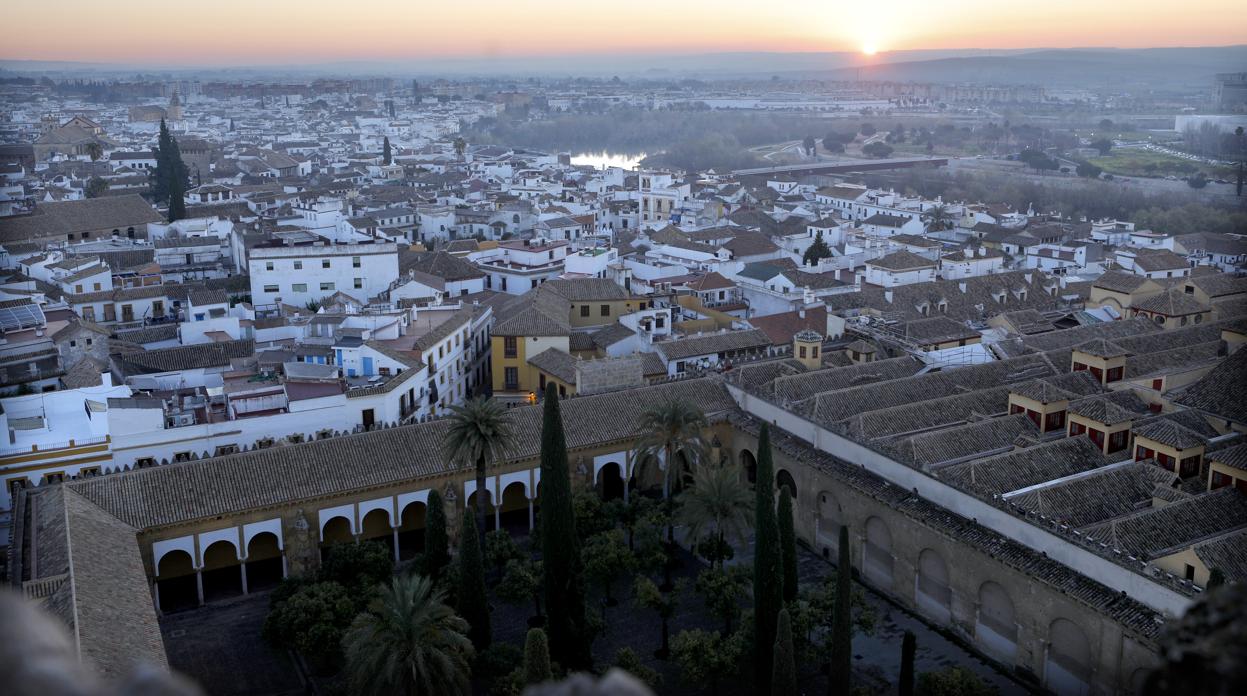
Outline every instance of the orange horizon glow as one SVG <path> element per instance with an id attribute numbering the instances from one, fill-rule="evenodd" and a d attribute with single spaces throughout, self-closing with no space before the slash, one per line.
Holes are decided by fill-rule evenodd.
<path id="1" fill-rule="evenodd" d="M 1032 48 L 1217 46 L 1247 43 L 1247 14 L 1240 0 L 1100 2 L 1057 0 L 1021 6 L 989 0 L 955 0 L 941 4 L 922 0 L 893 0 L 884 12 L 852 11 L 825 0 L 787 0 L 764 7 L 741 0 L 684 0 L 674 3 L 640 0 L 609 7 L 580 0 L 462 0 L 437 6 L 405 0 L 220 0 L 181 4 L 176 0 L 59 1 L 5 0 L 6 34 L 0 57 L 11 60 L 52 60 L 149 64 L 153 66 L 291 64 L 309 61 L 393 60 L 429 58 L 498 59 L 582 55 L 689 54 L 727 52 L 853 52 L 865 57 L 896 51 L 935 49 L 1015 49 Z"/>

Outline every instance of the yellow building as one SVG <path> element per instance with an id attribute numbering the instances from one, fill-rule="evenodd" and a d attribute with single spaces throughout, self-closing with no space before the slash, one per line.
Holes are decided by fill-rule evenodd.
<path id="1" fill-rule="evenodd" d="M 1134 419 L 1146 412 L 1146 408 L 1133 392 L 1118 392 L 1085 399 L 1070 404 L 1067 413 L 1067 434 L 1071 437 L 1086 435 L 1104 454 L 1108 455 L 1128 449 L 1130 441 L 1131 427 Z M 1132 400 L 1137 408 L 1123 406 L 1122 401 L 1129 405 Z"/>
<path id="2" fill-rule="evenodd" d="M 1171 289 L 1134 302 L 1126 314 L 1132 318 L 1138 317 L 1148 319 L 1168 330 L 1202 323 L 1211 319 L 1211 311 L 1210 307 L 1179 289 Z"/>
<path id="3" fill-rule="evenodd" d="M 1142 276 L 1120 271 L 1108 271 L 1092 283 L 1087 304 L 1088 308 L 1111 307 L 1124 317 L 1126 308 L 1132 307 L 1135 303 L 1163 292 L 1164 287 L 1155 281 Z"/>
<path id="4" fill-rule="evenodd" d="M 1134 457 L 1135 461 L 1155 460 L 1158 465 L 1184 478 L 1189 478 L 1199 475 L 1205 449 L 1206 438 L 1198 433 L 1178 423 L 1168 420 L 1168 416 L 1139 425 L 1133 432 L 1135 440 Z"/>
<path id="5" fill-rule="evenodd" d="M 1209 474 L 1208 489 L 1213 490 L 1229 486 L 1237 488 L 1247 494 L 1247 443 L 1213 452 L 1207 456 L 1209 463 Z"/>
<path id="6" fill-rule="evenodd" d="M 1072 352 L 1071 367 L 1073 372 L 1089 371 L 1101 384 L 1105 385 L 1122 380 L 1125 374 L 1126 351 L 1112 342 L 1101 339 L 1095 339 L 1074 347 Z"/>

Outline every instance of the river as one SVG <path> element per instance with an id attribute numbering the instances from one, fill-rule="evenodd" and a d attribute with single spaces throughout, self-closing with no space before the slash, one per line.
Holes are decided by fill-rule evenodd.
<path id="1" fill-rule="evenodd" d="M 573 155 L 570 162 L 574 165 L 588 165 L 598 169 L 606 167 L 620 167 L 627 170 L 633 169 L 646 157 L 645 153 L 630 155 L 605 152 L 586 152 Z"/>

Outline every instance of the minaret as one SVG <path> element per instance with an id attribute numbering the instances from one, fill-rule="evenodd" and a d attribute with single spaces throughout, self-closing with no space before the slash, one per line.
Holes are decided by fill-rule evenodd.
<path id="1" fill-rule="evenodd" d="M 807 371 L 818 370 L 821 366 L 821 349 L 823 338 L 820 333 L 811 329 L 805 329 L 795 334 L 793 338 L 793 357 L 803 364 Z"/>
<path id="2" fill-rule="evenodd" d="M 167 111 L 167 119 L 171 121 L 181 121 L 183 118 L 183 111 L 178 92 L 175 88 L 172 94 Z"/>

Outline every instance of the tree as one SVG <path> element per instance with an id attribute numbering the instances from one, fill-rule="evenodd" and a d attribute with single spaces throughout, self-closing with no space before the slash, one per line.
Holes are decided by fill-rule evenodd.
<path id="1" fill-rule="evenodd" d="M 109 190 L 110 186 L 109 181 L 97 176 L 93 176 L 87 182 L 84 189 L 84 195 L 88 198 L 97 198 L 103 195 Z"/>
<path id="2" fill-rule="evenodd" d="M 322 562 L 318 575 L 319 580 L 339 583 L 357 597 L 366 597 L 379 586 L 388 581 L 393 574 L 394 564 L 392 551 L 383 543 L 378 541 L 364 541 L 357 544 L 344 544 L 333 547 L 332 553 Z M 365 598 L 361 606 L 368 604 Z"/>
<path id="3" fill-rule="evenodd" d="M 1209 182 L 1203 172 L 1199 172 L 1188 178 L 1187 181 L 1188 186 L 1193 189 L 1201 189 L 1206 187 Z"/>
<path id="4" fill-rule="evenodd" d="M 173 187 L 177 181 L 181 181 L 183 193 L 188 175 L 188 170 L 182 161 L 176 140 L 168 129 L 166 122 L 162 119 L 159 133 L 156 154 L 156 168 L 153 174 L 153 183 L 152 188 L 153 198 L 159 203 L 168 201 L 172 205 L 173 195 Z"/>
<path id="5" fill-rule="evenodd" d="M 504 573 L 496 591 L 499 598 L 512 605 L 518 605 L 531 601 L 535 609 L 535 614 L 529 625 L 545 623 L 542 608 L 542 598 L 543 590 L 541 562 L 528 559 L 513 559 L 508 562 Z"/>
<path id="6" fill-rule="evenodd" d="M 300 586 L 293 593 L 281 600 L 275 595 L 273 609 L 265 619 L 263 634 L 274 645 L 295 650 L 307 660 L 313 670 L 319 673 L 331 673 L 337 669 L 341 661 L 341 638 L 359 611 L 356 603 L 346 588 L 336 582 L 317 582 Z"/>
<path id="7" fill-rule="evenodd" d="M 755 632 L 755 691 L 767 693 L 772 672 L 772 646 L 775 639 L 776 624 L 783 600 L 781 556 L 774 500 L 774 475 L 768 423 L 763 422 L 759 436 L 755 492 L 755 551 L 753 588 Z"/>
<path id="8" fill-rule="evenodd" d="M 926 211 L 925 216 L 929 222 L 932 230 L 935 231 L 946 229 L 947 223 L 951 221 L 952 215 L 947 205 L 938 202 Z"/>
<path id="9" fill-rule="evenodd" d="M 679 496 L 681 504 L 679 516 L 682 522 L 688 526 L 688 537 L 696 546 L 709 538 L 720 547 L 730 540 L 743 544 L 747 543 L 747 535 L 753 524 L 753 512 L 748 488 L 742 481 L 738 471 L 726 465 L 706 463 L 698 464 L 694 471 L 692 485 Z M 722 566 L 722 558 L 717 563 Z"/>
<path id="10" fill-rule="evenodd" d="M 429 494 L 427 501 L 427 507 L 425 537 L 425 549 L 423 561 L 423 572 L 435 581 L 439 579 L 444 568 L 450 563 L 449 540 L 447 529 L 447 521 L 443 502 L 440 493 L 434 488 Z"/>
<path id="11" fill-rule="evenodd" d="M 916 650 L 916 636 L 910 631 L 906 630 L 903 635 L 901 668 L 899 679 L 899 696 L 913 696 L 914 690 L 914 662 Z"/>
<path id="12" fill-rule="evenodd" d="M 1210 590 L 1223 585 L 1226 583 L 1226 577 L 1224 571 L 1217 567 L 1211 569 L 1205 589 Z"/>
<path id="13" fill-rule="evenodd" d="M 803 265 L 816 265 L 820 259 L 832 257 L 833 253 L 823 238 L 822 231 L 817 232 L 815 240 L 803 255 Z"/>
<path id="14" fill-rule="evenodd" d="M 628 646 L 617 650 L 614 661 L 614 666 L 630 674 L 643 682 L 652 690 L 656 690 L 661 686 L 663 679 L 660 673 L 644 664 L 634 650 Z"/>
<path id="15" fill-rule="evenodd" d="M 460 535 L 458 594 L 458 605 L 459 613 L 467 622 L 472 643 L 479 652 L 489 647 L 492 637 L 481 550 L 475 528 L 475 520 L 470 510 L 465 510 L 462 531 Z"/>
<path id="16" fill-rule="evenodd" d="M 738 667 L 739 650 L 738 643 L 716 631 L 708 631 L 696 629 L 681 631 L 672 641 L 671 656 L 680 668 L 682 680 L 693 687 L 702 688 L 706 683 L 710 685 L 712 694 L 717 694 L 720 680 L 735 673 Z"/>
<path id="17" fill-rule="evenodd" d="M 1098 178 L 1102 172 L 1102 168 L 1089 162 L 1082 162 L 1077 165 L 1075 171 L 1078 176 L 1086 178 Z"/>
<path id="18" fill-rule="evenodd" d="M 773 650 L 772 693 L 776 696 L 785 696 L 798 693 L 797 677 L 791 625 L 788 610 L 781 610 L 778 616 L 776 639 L 774 643 Z"/>
<path id="19" fill-rule="evenodd" d="M 1100 120 L 1098 125 L 1100 130 L 1104 130 L 1106 131 L 1114 129 L 1114 122 L 1107 118 Z"/>
<path id="20" fill-rule="evenodd" d="M 814 136 L 807 135 L 803 141 L 803 147 L 805 152 L 809 155 L 814 155 L 816 150 L 816 142 Z"/>
<path id="21" fill-rule="evenodd" d="M 503 574 L 509 562 L 514 559 L 522 559 L 524 554 L 506 529 L 497 529 L 487 533 L 485 541 L 485 556 L 487 563 L 493 567 L 499 577 Z"/>
<path id="22" fill-rule="evenodd" d="M 525 643 L 523 668 L 524 672 L 524 684 L 529 685 L 537 684 L 551 680 L 552 674 L 548 642 L 546 634 L 541 628 L 532 628 L 527 633 Z"/>
<path id="23" fill-rule="evenodd" d="M 862 147 L 862 152 L 867 155 L 874 158 L 885 158 L 891 155 L 894 151 L 891 146 L 881 142 L 872 142 Z"/>
<path id="24" fill-rule="evenodd" d="M 616 580 L 629 574 L 635 565 L 635 559 L 626 544 L 622 530 L 611 530 L 596 534 L 588 539 L 582 550 L 582 559 L 586 580 L 595 584 L 602 588 L 604 601 L 603 617 L 607 606 L 615 606 L 617 602 L 612 595 L 612 588 Z"/>
<path id="25" fill-rule="evenodd" d="M 1113 147 L 1113 142 L 1107 138 L 1100 138 L 1090 143 L 1090 147 L 1097 150 L 1102 157 L 1107 156 Z"/>
<path id="26" fill-rule="evenodd" d="M 954 666 L 932 672 L 925 672 L 918 677 L 917 692 L 922 696 L 992 696 L 997 693 L 996 689 L 985 683 L 976 675 L 964 667 Z"/>
<path id="27" fill-rule="evenodd" d="M 513 448 L 516 436 L 510 411 L 497 401 L 483 396 L 478 396 L 461 405 L 450 406 L 449 426 L 444 436 L 443 446 L 446 458 L 460 467 L 474 465 L 476 485 L 475 491 L 476 527 L 480 536 L 478 543 L 483 548 L 486 523 L 485 512 L 485 499 L 488 494 L 486 483 L 487 466 L 492 462 L 503 460 Z"/>
<path id="28" fill-rule="evenodd" d="M 694 587 L 695 591 L 702 596 L 707 610 L 714 616 L 724 622 L 723 635 L 731 635 L 733 628 L 733 622 L 741 614 L 741 604 L 747 593 L 748 571 L 744 566 L 736 565 L 730 567 L 705 569 L 697 576 Z"/>
<path id="29" fill-rule="evenodd" d="M 783 597 L 786 602 L 790 602 L 796 599 L 798 590 L 797 562 L 794 523 L 791 497 L 787 488 L 781 488 L 777 517 L 783 576 Z"/>
<path id="30" fill-rule="evenodd" d="M 585 628 L 585 605 L 580 550 L 572 504 L 566 445 L 556 385 L 549 382 L 544 401 L 541 450 L 541 535 L 545 580 L 545 594 L 551 652 L 555 660 L 571 671 L 590 667 L 591 660 Z"/>
<path id="31" fill-rule="evenodd" d="M 851 567 L 848 525 L 840 528 L 833 626 L 831 642 L 831 663 L 828 693 L 832 695 L 849 693 L 851 686 L 852 648 L 851 589 Z"/>
<path id="32" fill-rule="evenodd" d="M 466 141 L 461 137 L 456 137 L 453 141 L 453 147 L 457 157 L 461 160 L 463 160 L 466 152 Z"/>
<path id="33" fill-rule="evenodd" d="M 467 635 L 468 624 L 446 604 L 444 592 L 435 589 L 433 580 L 422 576 L 394 577 L 366 612 L 358 615 L 342 640 L 345 657 L 345 672 L 354 694 L 470 694 L 470 662 L 475 651 Z"/>
<path id="34" fill-rule="evenodd" d="M 875 135 L 877 132 L 876 126 L 868 122 L 860 125 L 859 131 L 860 134 L 867 137 Z"/>
<path id="35" fill-rule="evenodd" d="M 706 455 L 709 449 L 702 432 L 708 425 L 704 413 L 696 405 L 680 400 L 666 400 L 648 407 L 642 414 L 638 423 L 638 429 L 641 434 L 636 446 L 636 457 L 640 469 L 637 473 L 638 480 L 648 467 L 660 463 L 665 467 L 663 474 L 663 499 L 669 499 L 680 472 L 675 460 L 678 452 L 690 466 L 696 466 Z M 674 520 L 668 526 L 668 543 L 674 543 Z"/>
<path id="36" fill-rule="evenodd" d="M 669 622 L 678 605 L 678 598 L 683 581 L 679 582 L 675 591 L 668 593 L 663 593 L 651 579 L 642 575 L 636 578 L 634 585 L 634 600 L 638 608 L 651 610 L 658 614 L 661 621 L 661 647 L 654 653 L 657 658 L 663 660 L 667 659 L 670 654 L 670 641 Z"/>
<path id="37" fill-rule="evenodd" d="M 103 155 L 103 149 L 101 143 L 97 141 L 93 141 L 84 145 L 85 152 L 92 162 L 98 161 Z"/>
<path id="38" fill-rule="evenodd" d="M 388 136 L 383 137 L 383 162 L 387 167 L 393 163 L 391 145 Z"/>

